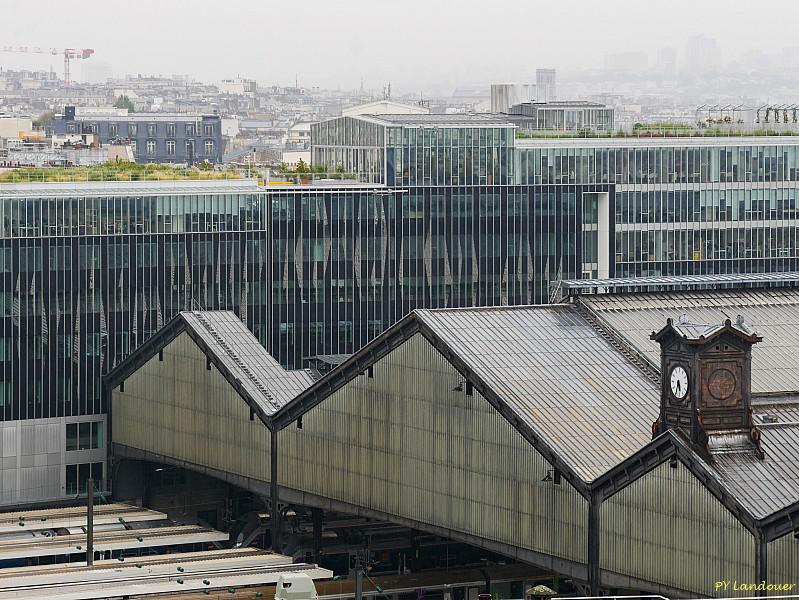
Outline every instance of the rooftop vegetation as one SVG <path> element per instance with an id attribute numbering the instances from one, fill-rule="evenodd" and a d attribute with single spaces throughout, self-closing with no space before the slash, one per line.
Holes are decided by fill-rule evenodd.
<path id="1" fill-rule="evenodd" d="M 632 130 L 602 131 L 558 131 L 546 130 L 528 132 L 516 130 L 516 139 L 565 139 L 584 138 L 588 139 L 599 138 L 648 138 L 691 137 L 736 137 L 759 136 L 767 137 L 776 136 L 799 136 L 799 130 L 793 131 L 778 131 L 771 129 L 751 129 L 747 130 L 716 127 L 711 127 L 699 129 L 690 125 L 672 123 L 650 124 L 644 124 L 636 123 Z"/>
<path id="2" fill-rule="evenodd" d="M 237 169 L 214 169 L 209 163 L 198 167 L 177 167 L 168 165 L 142 164 L 123 162 L 108 162 L 99 165 L 72 167 L 23 167 L 0 172 L 0 183 L 41 182 L 128 181 L 196 180 L 240 179 L 247 174 Z"/>

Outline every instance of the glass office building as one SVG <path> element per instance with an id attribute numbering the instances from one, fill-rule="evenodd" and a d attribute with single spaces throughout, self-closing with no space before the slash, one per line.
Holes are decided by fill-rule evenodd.
<path id="1" fill-rule="evenodd" d="M 308 356 L 351 353 L 415 308 L 538 303 L 549 301 L 553 280 L 608 275 L 681 274 L 797 270 L 796 197 L 799 138 L 515 139 L 513 125 L 494 115 L 374 115 L 340 118 L 313 126 L 313 161 L 360 177 L 372 183 L 261 187 L 250 181 L 188 181 L 19 184 L 0 184 L 0 420 L 3 460 L 0 470 L 0 504 L 65 497 L 87 473 L 107 475 L 105 409 L 100 378 L 181 309 L 234 310 L 261 341 L 287 368 L 303 367 Z"/>

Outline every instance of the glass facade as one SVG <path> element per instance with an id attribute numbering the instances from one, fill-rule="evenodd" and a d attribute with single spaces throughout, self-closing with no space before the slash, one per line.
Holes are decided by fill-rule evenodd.
<path id="1" fill-rule="evenodd" d="M 520 182 L 536 188 L 543 185 L 571 186 L 602 185 L 610 194 L 614 230 L 611 272 L 620 277 L 632 276 L 781 271 L 797 269 L 797 190 L 799 186 L 799 144 L 788 137 L 734 139 L 648 139 L 611 140 L 603 146 L 600 140 L 571 140 L 560 145 L 557 141 L 517 140 L 516 171 Z"/>
<path id="2" fill-rule="evenodd" d="M 687 140 L 515 140 L 513 126 L 489 121 L 476 125 L 379 122 L 379 118 L 344 118 L 314 126 L 314 162 L 374 175 L 375 185 L 260 187 L 251 182 L 150 182 L 0 185 L 0 421 L 56 418 L 96 422 L 106 411 L 100 378 L 180 310 L 233 310 L 283 365 L 299 369 L 310 355 L 352 353 L 415 308 L 539 303 L 549 301 L 551 281 L 603 273 L 603 255 L 612 276 L 797 270 L 796 213 L 798 146 L 790 138 Z M 103 458 L 102 431 L 64 425 L 63 444 L 100 455 L 74 461 L 89 464 Z M 58 472 L 74 487 L 73 474 Z"/>

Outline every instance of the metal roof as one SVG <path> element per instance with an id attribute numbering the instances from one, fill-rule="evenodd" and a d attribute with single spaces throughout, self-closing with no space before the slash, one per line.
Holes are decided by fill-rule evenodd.
<path id="1" fill-rule="evenodd" d="M 692 323 L 720 323 L 727 318 L 735 322 L 737 315 L 742 315 L 749 327 L 754 328 L 763 340 L 752 348 L 752 393 L 784 393 L 799 392 L 799 354 L 796 350 L 799 337 L 799 288 L 774 288 L 764 290 L 751 289 L 694 291 L 690 292 L 680 291 L 644 294 L 610 294 L 581 296 L 579 301 L 639 352 L 648 357 L 654 365 L 660 365 L 660 350 L 657 342 L 650 340 L 650 334 L 661 329 L 667 318 L 672 318 L 677 323 L 683 314 Z"/>
<path id="2" fill-rule="evenodd" d="M 763 518 L 799 501 L 799 422 L 781 421 L 767 425 L 760 422 L 761 411 L 755 409 L 755 420 L 761 432 L 761 447 L 765 455 L 762 461 L 750 453 L 720 452 L 714 453 L 711 465 L 723 486 L 756 518 Z M 799 410 L 799 403 L 794 406 Z"/>
<path id="3" fill-rule="evenodd" d="M 753 452 L 743 452 L 737 440 L 720 440 L 710 460 L 684 442 L 678 432 L 670 431 L 652 441 L 651 425 L 660 412 L 660 386 L 632 361 L 636 340 L 647 354 L 659 351 L 648 335 L 666 321 L 667 313 L 681 310 L 674 305 L 708 305 L 706 296 L 684 293 L 667 295 L 583 296 L 584 304 L 426 310 L 414 311 L 287 404 L 276 418 L 279 427 L 285 427 L 414 335 L 422 333 L 527 440 L 584 495 L 609 486 L 625 485 L 669 457 L 661 452 L 665 439 L 706 486 L 737 515 L 748 520 L 774 517 L 799 503 L 799 396 L 788 394 L 754 398 L 755 423 L 762 429 L 763 461 Z M 715 292 L 714 322 L 725 302 L 765 310 L 755 316 L 764 316 L 764 341 L 755 347 L 765 346 L 771 331 L 793 324 L 780 310 L 792 305 L 799 294 L 787 289 L 768 291 Z M 764 366 L 762 355 L 759 375 L 765 379 L 774 365 Z M 772 352 L 783 352 L 783 345 L 772 340 Z M 617 322 L 622 335 L 607 335 Z M 590 305 L 591 301 L 608 303 L 607 310 Z M 634 306 L 612 310 L 623 301 Z M 642 312 L 646 318 L 642 324 L 634 320 Z M 625 327 L 626 319 L 631 319 L 635 328 Z"/>
<path id="4" fill-rule="evenodd" d="M 130 113 L 126 115 L 84 114 L 76 114 L 72 120 L 79 123 L 92 122 L 164 122 L 187 123 L 194 123 L 206 119 L 221 119 L 220 115 L 214 114 L 166 113 Z M 62 114 L 62 121 L 70 122 L 64 119 Z"/>
<path id="5" fill-rule="evenodd" d="M 482 113 L 457 113 L 455 114 L 391 114 L 369 115 L 351 115 L 351 118 L 373 121 L 386 125 L 415 126 L 439 126 L 443 127 L 452 126 L 471 126 L 516 127 L 505 115 Z"/>
<path id="6" fill-rule="evenodd" d="M 167 195 L 213 193 L 239 193 L 254 192 L 260 189 L 255 179 L 221 179 L 219 180 L 168 180 L 146 181 L 112 181 L 21 183 L 0 183 L 0 198 L 23 196 L 30 197 L 59 197 L 125 195 Z"/>
<path id="7" fill-rule="evenodd" d="M 282 367 L 260 343 L 241 320 L 233 312 L 227 311 L 181 312 L 184 320 L 203 340 L 207 346 L 238 380 L 253 398 L 257 398 L 265 413 L 272 414 L 313 382 L 309 372 L 302 370 L 288 371 Z"/>
<path id="8" fill-rule="evenodd" d="M 735 136 L 667 137 L 581 137 L 576 131 L 572 137 L 564 137 L 570 134 L 565 132 L 557 137 L 536 137 L 516 139 L 515 144 L 517 148 L 555 148 L 559 147 L 584 148 L 629 147 L 718 147 L 741 146 L 799 146 L 799 136 L 793 135 L 753 136 Z"/>
<path id="9" fill-rule="evenodd" d="M 776 283 L 795 282 L 799 281 L 799 272 L 788 272 L 717 274 L 669 276 L 660 276 L 629 278 L 589 279 L 563 280 L 560 284 L 563 288 L 576 290 L 601 288 L 608 289 L 641 288 L 652 286 L 665 287 L 692 285 L 736 284 L 749 283 Z"/>
<path id="10" fill-rule="evenodd" d="M 179 313 L 154 335 L 106 375 L 104 380 L 107 387 L 114 388 L 139 369 L 151 358 L 183 332 L 187 333 L 267 427 L 272 427 L 271 418 L 283 406 L 313 383 L 312 375 L 306 370 L 289 371 L 284 369 L 259 342 L 246 326 L 232 311 L 185 311 Z"/>
<path id="11" fill-rule="evenodd" d="M 580 315 L 575 307 L 565 304 L 533 307 L 515 307 L 416 311 L 417 316 L 426 324 L 535 431 L 539 433 L 585 482 L 590 481 L 637 451 L 651 439 L 651 425 L 659 414 L 659 391 L 651 381 Z"/>

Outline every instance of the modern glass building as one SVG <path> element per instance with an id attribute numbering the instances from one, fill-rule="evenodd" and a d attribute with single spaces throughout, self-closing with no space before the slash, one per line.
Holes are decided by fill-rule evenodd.
<path id="1" fill-rule="evenodd" d="M 0 469 L 0 503 L 13 503 L 65 497 L 90 473 L 107 475 L 105 410 L 100 377 L 181 310 L 232 309 L 284 366 L 300 369 L 308 357 L 351 353 L 415 308 L 546 303 L 557 280 L 590 277 L 797 270 L 796 193 L 799 182 L 799 138 L 515 139 L 513 125 L 494 115 L 372 115 L 334 119 L 313 126 L 313 161 L 372 182 L 356 185 L 335 181 L 309 186 L 259 186 L 251 181 L 190 181 L 17 184 L 0 184 L 0 419 L 3 459 Z"/>

